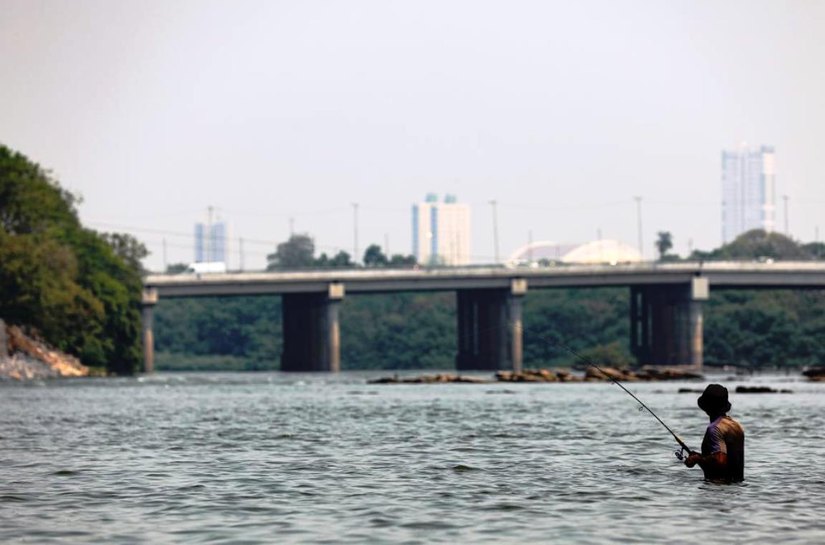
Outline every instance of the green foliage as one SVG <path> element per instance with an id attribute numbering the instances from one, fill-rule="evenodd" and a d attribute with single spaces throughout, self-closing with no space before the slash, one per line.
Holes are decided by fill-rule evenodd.
<path id="1" fill-rule="evenodd" d="M 281 326 L 281 298 L 276 296 L 255 297 L 200 298 L 178 299 L 161 299 L 156 307 L 155 316 L 155 344 L 157 352 L 188 356 L 201 356 L 214 355 L 241 358 L 254 368 L 278 368 L 282 349 Z M 157 363 L 159 370 L 166 367 L 160 359 Z"/>
<path id="2" fill-rule="evenodd" d="M 205 372 L 216 372 L 261 371 L 277 370 L 277 361 L 273 362 L 274 368 L 258 362 L 253 362 L 241 357 L 221 355 L 204 355 L 178 354 L 163 352 L 157 352 L 155 356 L 156 369 L 175 372 L 188 372 L 192 371 Z"/>
<path id="3" fill-rule="evenodd" d="M 417 263 L 416 257 L 412 255 L 404 256 L 400 254 L 393 254 L 389 261 L 388 266 L 393 267 L 408 267 L 415 266 Z"/>
<path id="4" fill-rule="evenodd" d="M 417 261 L 413 255 L 406 256 L 399 254 L 395 254 L 390 257 L 383 253 L 380 246 L 376 244 L 372 244 L 367 249 L 363 257 L 363 263 L 365 267 L 371 268 L 394 267 L 408 267 L 416 265 Z"/>
<path id="5" fill-rule="evenodd" d="M 455 319 L 456 297 L 451 293 L 393 293 L 393 294 L 350 297 L 341 307 L 342 367 L 346 369 L 449 369 L 455 367 L 456 327 Z"/>
<path id="6" fill-rule="evenodd" d="M 48 231 L 79 226 L 75 206 L 77 199 L 69 192 L 63 189 L 43 170 L 36 164 L 31 162 L 24 156 L 0 144 L 0 228 L 9 235 L 42 234 Z"/>
<path id="7" fill-rule="evenodd" d="M 77 260 L 69 248 L 41 235 L 9 235 L 0 229 L 0 305 L 3 320 L 33 328 L 57 348 L 80 355 L 85 352 L 102 353 L 99 338 L 102 332 L 101 322 L 104 317 L 104 305 L 92 293 L 77 282 L 78 274 Z"/>
<path id="8" fill-rule="evenodd" d="M 161 299 L 156 308 L 155 319 L 156 350 L 165 355 L 156 361 L 158 369 L 179 369 L 183 367 L 209 369 L 216 359 L 203 364 L 202 358 L 213 356 L 245 361 L 248 369 L 279 369 L 282 349 L 281 297 L 262 297 Z M 455 295 L 446 293 L 432 294 L 395 294 L 349 297 L 341 307 L 342 365 L 344 369 L 379 369 L 452 368 L 455 355 Z"/>
<path id="9" fill-rule="evenodd" d="M 317 268 L 352 268 L 356 265 L 351 261 L 351 257 L 348 252 L 341 250 L 332 257 L 328 257 L 326 253 L 322 253 L 320 257 L 312 262 L 312 265 Z"/>
<path id="10" fill-rule="evenodd" d="M 709 365 L 737 365 L 752 368 L 785 367 L 825 363 L 825 345 L 821 341 L 825 336 L 825 293 L 820 291 L 798 292 L 771 290 L 762 291 L 750 290 L 716 291 L 705 307 L 705 362 Z"/>
<path id="11" fill-rule="evenodd" d="M 140 259 L 147 254 L 143 245 L 128 235 L 101 235 L 81 227 L 75 209 L 76 198 L 61 188 L 40 167 L 0 144 L 0 307 L 3 319 L 32 329 L 57 348 L 77 356 L 87 365 L 105 367 L 112 372 L 131 373 L 140 362 L 140 296 L 141 292 Z"/>
<path id="12" fill-rule="evenodd" d="M 661 261 L 665 260 L 668 256 L 668 251 L 673 248 L 673 242 L 671 233 L 666 231 L 660 231 L 657 235 L 656 247 L 659 254 L 659 260 Z"/>
<path id="13" fill-rule="evenodd" d="M 524 299 L 524 365 L 533 367 L 575 364 L 576 360 L 566 347 L 578 352 L 602 345 L 618 343 L 627 351 L 629 335 L 628 307 L 629 303 L 629 291 L 622 288 L 601 288 L 581 290 L 569 289 L 530 291 Z"/>
<path id="14" fill-rule="evenodd" d="M 275 253 L 267 255 L 267 270 L 279 270 L 288 269 L 307 268 L 313 265 L 315 248 L 314 240 L 308 234 L 293 234 L 288 241 L 279 244 Z"/>
<path id="15" fill-rule="evenodd" d="M 802 247 L 805 252 L 809 255 L 811 259 L 820 260 L 825 259 L 825 243 L 819 242 L 810 242 L 812 243 L 803 244 Z"/>
<path id="16" fill-rule="evenodd" d="M 801 245 L 789 238 L 779 233 L 773 232 L 769 233 L 763 230 L 755 229 L 742 234 L 732 242 L 710 252 L 695 251 L 691 257 L 695 259 L 712 260 L 805 260 L 818 258 L 814 251 L 818 248 L 814 245 Z"/>
<path id="17" fill-rule="evenodd" d="M 142 260 L 150 254 L 144 244 L 139 241 L 131 235 L 118 233 L 105 233 L 101 235 L 119 258 L 124 261 L 131 270 L 138 271 L 146 273 L 142 265 Z"/>
<path id="18" fill-rule="evenodd" d="M 389 262 L 388 258 L 382 251 L 380 246 L 376 244 L 368 245 L 363 257 L 363 262 L 365 267 L 381 267 L 386 266 Z"/>
<path id="19" fill-rule="evenodd" d="M 306 234 L 297 234 L 291 236 L 289 240 L 279 244 L 275 252 L 267 256 L 267 271 L 315 268 L 323 269 L 336 268 L 356 268 L 358 265 L 352 261 L 352 257 L 348 252 L 341 250 L 332 256 L 322 252 L 316 259 L 314 239 Z M 366 249 L 363 259 L 364 267 L 405 267 L 415 265 L 416 261 L 413 256 L 394 255 L 389 259 L 377 244 L 372 244 Z"/>
<path id="20" fill-rule="evenodd" d="M 607 366 L 617 368 L 627 368 L 635 364 L 635 359 L 624 344 L 618 341 L 614 341 L 608 344 L 596 346 L 582 350 L 579 354 L 584 361 L 597 363 L 600 366 Z M 579 360 L 577 367 L 585 366 L 583 362 Z"/>

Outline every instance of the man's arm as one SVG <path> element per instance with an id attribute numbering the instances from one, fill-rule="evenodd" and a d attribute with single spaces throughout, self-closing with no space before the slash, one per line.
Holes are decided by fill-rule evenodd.
<path id="1" fill-rule="evenodd" d="M 706 440 L 708 440 L 711 454 L 705 455 L 697 453 L 691 453 L 685 461 L 686 467 L 694 467 L 697 463 L 707 473 L 714 473 L 717 471 L 724 470 L 727 466 L 727 446 L 721 432 L 717 426 L 710 426 L 706 433 Z"/>
<path id="2" fill-rule="evenodd" d="M 698 464 L 703 470 L 717 471 L 722 470 L 727 467 L 727 457 L 726 453 L 720 451 L 706 456 L 704 456 L 698 453 L 691 453 L 685 461 L 685 465 L 690 468 L 691 468 Z"/>

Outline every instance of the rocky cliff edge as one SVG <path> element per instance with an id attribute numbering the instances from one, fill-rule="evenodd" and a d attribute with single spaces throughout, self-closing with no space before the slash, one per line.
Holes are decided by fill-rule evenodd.
<path id="1" fill-rule="evenodd" d="M 0 319 L 0 380 L 24 380 L 66 377 L 79 377 L 88 376 L 90 372 L 89 368 L 81 364 L 78 359 L 54 349 L 43 342 L 28 335 L 19 327 L 7 324 Z"/>

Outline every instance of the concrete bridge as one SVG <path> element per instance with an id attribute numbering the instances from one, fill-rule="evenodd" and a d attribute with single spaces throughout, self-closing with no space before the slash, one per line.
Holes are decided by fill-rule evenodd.
<path id="1" fill-rule="evenodd" d="M 555 288 L 626 287 L 630 289 L 631 350 L 639 362 L 645 364 L 701 366 L 703 349 L 702 304 L 715 289 L 825 289 L 825 263 L 807 262 L 754 263 L 750 262 L 684 262 L 667 264 L 642 264 L 524 268 L 481 267 L 422 269 L 369 269 L 258 273 L 150 275 L 144 281 L 143 306 L 143 336 L 146 372 L 154 370 L 153 308 L 160 297 L 186 297 L 278 294 L 283 297 L 282 318 L 284 345 L 281 364 L 284 371 L 338 371 L 340 367 L 339 307 L 346 296 L 359 294 L 419 291 L 453 291 L 457 293 L 457 315 L 458 331 L 456 365 L 459 370 L 522 369 L 522 300 L 529 290 Z"/>

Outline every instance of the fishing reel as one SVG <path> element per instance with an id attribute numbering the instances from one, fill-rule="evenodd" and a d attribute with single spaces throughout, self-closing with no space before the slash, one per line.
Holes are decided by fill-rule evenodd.
<path id="1" fill-rule="evenodd" d="M 684 447 L 680 447 L 680 449 L 675 451 L 674 453 L 678 460 L 683 462 L 686 458 L 686 452 L 688 456 L 690 453 L 690 451 Z"/>

